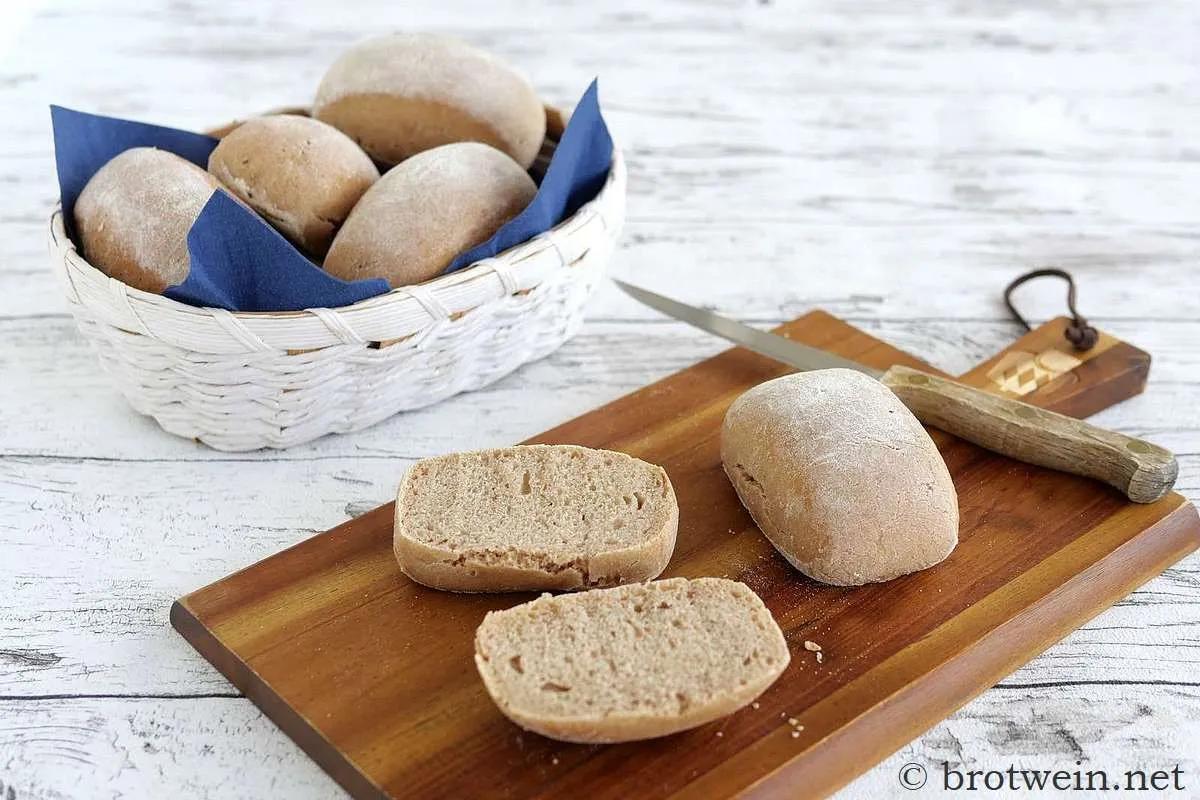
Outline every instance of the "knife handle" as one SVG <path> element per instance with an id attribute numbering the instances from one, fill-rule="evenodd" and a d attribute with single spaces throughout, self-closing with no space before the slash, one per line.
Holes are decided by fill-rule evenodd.
<path id="1" fill-rule="evenodd" d="M 1173 454 L 1158 445 L 1094 426 L 1089 423 L 904 366 L 893 366 L 880 378 L 922 422 L 991 450 L 1021 461 L 1103 481 L 1118 489 L 1134 502 L 1149 503 L 1161 498 L 1173 487 L 1179 467 Z"/>

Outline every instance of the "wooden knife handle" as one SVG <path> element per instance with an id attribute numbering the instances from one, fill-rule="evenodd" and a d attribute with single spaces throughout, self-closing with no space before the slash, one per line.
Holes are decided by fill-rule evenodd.
<path id="1" fill-rule="evenodd" d="M 1179 470 L 1174 454 L 1150 442 L 1109 431 L 1079 420 L 904 366 L 893 366 L 880 378 L 922 422 L 996 452 L 1021 461 L 1100 480 L 1114 486 L 1136 503 L 1150 503 L 1164 496 L 1173 486 Z"/>

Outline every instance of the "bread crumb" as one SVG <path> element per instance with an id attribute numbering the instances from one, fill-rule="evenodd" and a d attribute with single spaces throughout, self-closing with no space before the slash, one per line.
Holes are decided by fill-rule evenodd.
<path id="1" fill-rule="evenodd" d="M 756 709 L 760 709 L 760 704 L 757 700 L 752 703 L 752 708 Z"/>
<path id="2" fill-rule="evenodd" d="M 559 759 L 557 757 L 553 757 L 551 761 L 552 765 L 556 765 L 559 763 Z"/>
<path id="3" fill-rule="evenodd" d="M 670 722 L 672 715 L 686 716 L 719 691 L 733 693 L 755 687 L 751 681 L 769 683 L 783 671 L 787 658 L 786 641 L 760 599 L 743 584 L 706 578 L 695 580 L 676 578 L 557 597 L 487 614 L 477 631 L 476 654 L 484 679 L 495 676 L 501 685 L 525 686 L 535 711 L 547 719 L 564 712 L 588 720 L 594 737 L 583 741 L 590 743 L 610 740 L 627 732 L 617 728 L 603 729 L 603 718 L 627 700 L 643 714 L 655 692 L 661 690 L 666 702 L 659 717 Z M 731 620 L 721 628 L 735 635 L 729 654 L 743 669 L 740 682 L 724 687 L 717 679 L 692 680 L 681 670 L 673 674 L 668 670 L 691 645 L 670 623 L 677 618 Z M 621 652 L 606 645 L 611 630 L 615 639 L 639 617 L 645 626 L 651 609 L 668 608 L 662 644 L 670 646 L 649 654 L 635 648 Z M 625 664 L 644 657 L 637 670 L 649 678 L 645 684 L 612 681 L 608 669 L 617 669 L 617 658 Z M 559 633 L 553 626 L 555 619 L 570 621 L 587 614 L 596 635 L 590 640 L 574 641 L 576 629 L 564 626 Z M 587 673 L 572 672 L 584 652 L 603 675 L 587 687 Z M 559 651 L 531 647 L 543 639 L 567 640 Z M 710 650 L 723 639 L 705 636 L 695 644 Z M 493 697 L 499 710 L 507 714 L 509 695 Z M 732 624 L 740 620 L 733 612 L 748 616 L 745 632 Z M 716 739 L 725 737 L 720 725 L 706 728 Z M 510 667 L 519 655 L 522 672 Z M 727 673 L 735 682 L 740 674 L 731 669 Z M 752 695 L 751 703 L 762 705 Z"/>
<path id="4" fill-rule="evenodd" d="M 819 651 L 818 650 L 815 654 L 817 663 L 823 663 L 823 653 Z"/>
<path id="5" fill-rule="evenodd" d="M 804 648 L 811 652 L 818 652 L 822 650 L 821 646 L 815 642 L 808 640 L 804 640 Z"/>
<path id="6" fill-rule="evenodd" d="M 800 730 L 793 730 L 791 733 L 792 738 L 799 738 L 800 734 Z"/>
<path id="7" fill-rule="evenodd" d="M 797 719 L 794 717 L 789 717 L 788 720 L 788 724 L 794 727 L 795 727 L 799 724 Z"/>

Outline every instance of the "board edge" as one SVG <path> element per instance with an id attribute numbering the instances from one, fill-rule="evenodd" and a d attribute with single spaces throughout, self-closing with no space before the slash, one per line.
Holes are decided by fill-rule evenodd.
<path id="1" fill-rule="evenodd" d="M 172 626 L 199 654 L 219 671 L 283 733 L 305 752 L 323 771 L 356 800 L 391 800 L 390 796 L 372 781 L 346 756 L 323 737 L 319 730 L 289 705 L 241 659 L 201 622 L 186 604 L 186 597 L 175 601 L 170 608 L 169 618 Z"/>

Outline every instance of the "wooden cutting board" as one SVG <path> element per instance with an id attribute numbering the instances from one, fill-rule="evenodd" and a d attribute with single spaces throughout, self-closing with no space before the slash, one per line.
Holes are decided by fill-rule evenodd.
<path id="1" fill-rule="evenodd" d="M 648 742 L 606 746 L 567 745 L 524 732 L 503 718 L 486 695 L 472 661 L 474 629 L 487 611 L 527 600 L 530 595 L 452 595 L 419 587 L 400 574 L 391 552 L 392 506 L 386 505 L 180 599 L 171 610 L 176 629 L 356 798 L 484 798 L 488 797 L 713 798 L 736 794 L 793 798 L 827 794 L 875 764 L 1073 629 L 1200 545 L 1196 509 L 1175 493 L 1152 505 L 1134 505 L 1102 484 L 1014 462 L 934 431 L 960 495 L 960 546 L 941 566 L 886 583 L 848 589 L 818 585 L 792 570 L 755 528 L 720 469 L 717 434 L 725 409 L 744 389 L 787 371 L 777 363 L 735 348 L 533 438 L 533 442 L 570 443 L 621 450 L 666 467 L 682 508 L 677 549 L 664 577 L 716 575 L 744 581 L 762 597 L 785 632 L 794 658 L 786 673 L 751 707 L 699 729 Z M 1061 337 L 1065 321 L 1057 319 L 962 378 L 1080 417 L 1141 391 L 1150 365 L 1146 353 L 1107 336 L 1078 363 Z M 790 337 L 883 368 L 895 363 L 928 366 L 826 314 L 817 311 L 778 329 Z M 822 645 L 823 664 L 802 646 L 806 639 Z M 804 727 L 796 738 L 789 717 Z"/>

